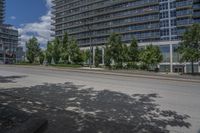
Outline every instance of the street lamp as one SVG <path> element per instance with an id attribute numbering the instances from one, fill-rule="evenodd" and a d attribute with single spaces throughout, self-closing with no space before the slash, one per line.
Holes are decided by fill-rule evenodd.
<path id="1" fill-rule="evenodd" d="M 92 43 L 92 34 L 91 36 L 92 31 L 89 25 L 88 24 L 88 29 L 90 36 L 89 38 L 90 42 L 89 40 L 90 46 L 90 54 L 89 63 L 89 67 L 92 68 L 92 61 L 91 63 L 92 59 L 92 45 L 91 47 Z"/>
<path id="2" fill-rule="evenodd" d="M 90 26 L 87 22 L 88 22 L 88 19 L 87 18 L 83 20 L 84 25 L 86 26 L 89 33 L 89 42 L 90 50 L 90 54 L 89 57 L 90 55 L 89 62 L 89 67 L 92 68 L 92 30 Z"/>

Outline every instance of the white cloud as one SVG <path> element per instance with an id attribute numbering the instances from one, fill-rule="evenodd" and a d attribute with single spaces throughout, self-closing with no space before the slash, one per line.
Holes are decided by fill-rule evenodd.
<path id="1" fill-rule="evenodd" d="M 41 44 L 43 48 L 44 46 L 47 42 L 48 41 L 52 39 L 50 35 L 54 33 L 51 30 L 52 26 L 51 25 L 52 21 L 51 19 L 52 15 L 51 12 L 52 0 L 46 0 L 46 5 L 48 9 L 46 15 L 40 17 L 39 22 L 28 23 L 26 24 L 21 24 L 19 29 L 20 40 L 20 44 L 21 46 L 25 46 L 25 44 L 31 37 L 35 36 L 38 40 L 40 44 Z"/>
<path id="2" fill-rule="evenodd" d="M 49 8 L 51 8 L 53 4 L 52 5 L 52 0 L 46 0 L 46 6 Z"/>
<path id="3" fill-rule="evenodd" d="M 11 16 L 10 18 L 11 20 L 15 20 L 17 18 L 15 16 Z"/>

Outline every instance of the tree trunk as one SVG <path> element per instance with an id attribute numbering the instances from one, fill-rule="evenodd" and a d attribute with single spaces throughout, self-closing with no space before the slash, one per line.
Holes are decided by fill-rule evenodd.
<path id="1" fill-rule="evenodd" d="M 194 74 L 194 61 L 191 62 L 191 68 L 192 66 L 191 70 L 192 68 L 192 74 Z"/>

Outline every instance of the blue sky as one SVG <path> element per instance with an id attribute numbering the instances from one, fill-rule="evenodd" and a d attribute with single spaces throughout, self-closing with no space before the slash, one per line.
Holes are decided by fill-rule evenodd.
<path id="1" fill-rule="evenodd" d="M 21 38 L 20 45 L 24 46 L 26 41 L 32 37 L 33 35 L 37 37 L 39 42 L 42 46 L 43 47 L 45 47 L 46 42 L 50 39 L 50 35 L 52 32 L 50 31 L 51 27 L 51 4 L 52 6 L 51 0 L 6 0 L 6 6 L 5 23 L 15 25 L 13 26 L 19 30 L 20 38 Z"/>
<path id="2" fill-rule="evenodd" d="M 47 12 L 47 9 L 45 0 L 6 0 L 6 23 L 8 23 L 17 26 L 15 27 L 19 27 L 22 24 L 30 23 L 32 22 L 39 21 L 39 17 L 43 15 Z"/>

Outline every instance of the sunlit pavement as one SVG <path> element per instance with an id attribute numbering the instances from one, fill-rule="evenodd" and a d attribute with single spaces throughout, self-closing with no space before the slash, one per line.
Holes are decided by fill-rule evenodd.
<path id="1" fill-rule="evenodd" d="M 7 106 L 16 108 L 28 114 L 34 114 L 45 117 L 48 121 L 48 126 L 45 132 L 48 133 L 76 133 L 80 132 L 87 133 L 137 133 L 146 133 L 189 132 L 193 133 L 198 132 L 200 126 L 200 105 L 199 101 L 200 89 L 200 84 L 187 82 L 187 83 L 175 81 L 150 79 L 144 78 L 124 77 L 108 75 L 80 73 L 74 72 L 66 72 L 47 70 L 41 70 L 29 68 L 11 67 L 6 67 L 0 66 L 0 73 L 0 96 L 1 106 Z"/>

